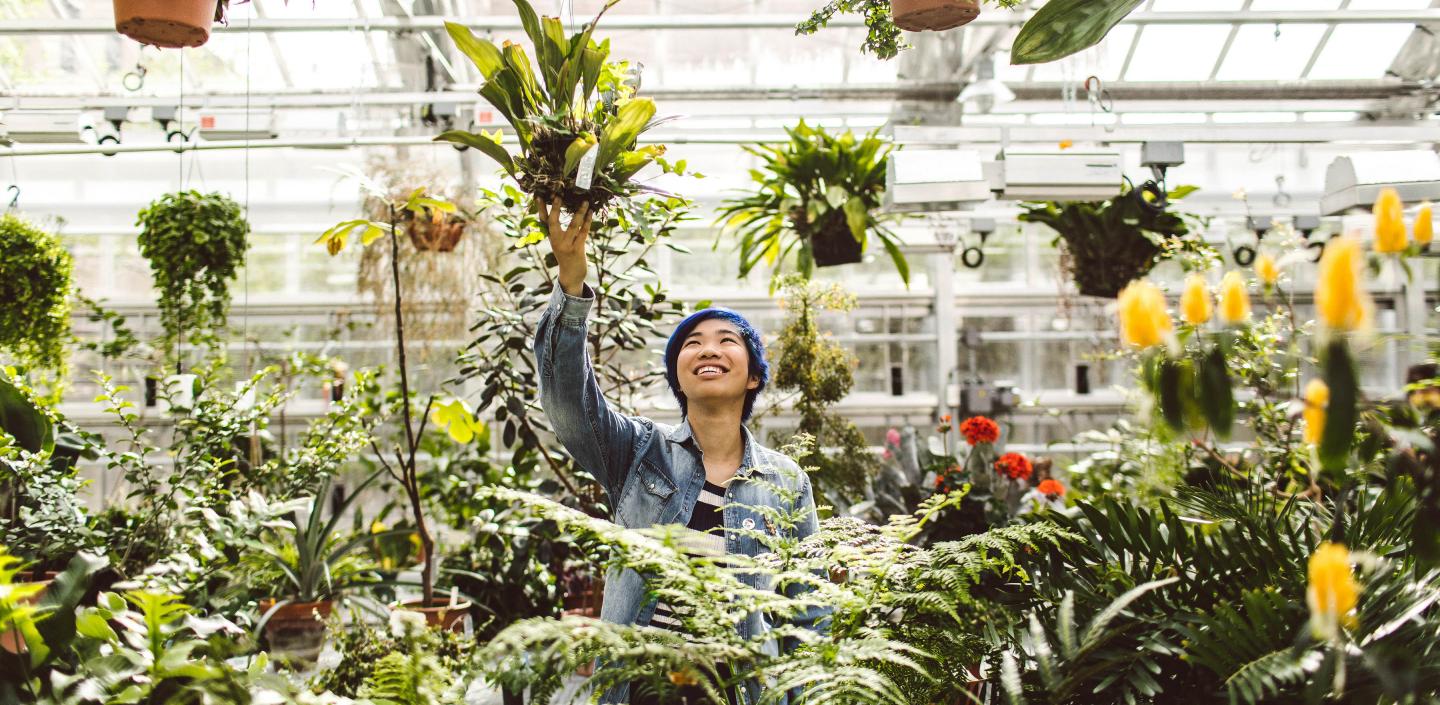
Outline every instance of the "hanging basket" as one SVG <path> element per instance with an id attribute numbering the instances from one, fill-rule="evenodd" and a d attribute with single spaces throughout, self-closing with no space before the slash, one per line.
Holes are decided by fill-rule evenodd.
<path id="1" fill-rule="evenodd" d="M 1067 253 L 1070 257 L 1071 275 L 1081 295 L 1114 299 L 1131 281 L 1144 277 L 1155 265 L 1155 259 L 1161 250 L 1138 230 L 1113 233 L 1110 239 L 1111 247 L 1103 251 L 1091 250 L 1075 246 L 1074 241 L 1065 239 Z"/>
<path id="2" fill-rule="evenodd" d="M 417 218 L 412 212 L 406 211 L 406 231 L 414 247 L 419 251 L 440 252 L 451 252 L 455 250 L 463 236 L 468 224 L 464 219 L 454 217 L 447 214 L 441 214 L 437 220 L 421 217 Z"/>
<path id="3" fill-rule="evenodd" d="M 969 23 L 976 19 L 980 12 L 980 0 L 892 0 L 891 4 L 893 20 L 896 26 L 908 31 L 921 31 L 928 30 L 939 31 L 952 29 Z"/>
<path id="4" fill-rule="evenodd" d="M 812 242 L 812 252 L 817 267 L 824 267 L 858 263 L 862 261 L 862 244 L 853 236 L 842 210 L 834 209 L 821 222 Z"/>
<path id="5" fill-rule="evenodd" d="M 199 47 L 208 41 L 213 23 L 217 16 L 218 0 L 114 0 L 113 4 L 117 31 L 143 44 L 164 48 Z"/>

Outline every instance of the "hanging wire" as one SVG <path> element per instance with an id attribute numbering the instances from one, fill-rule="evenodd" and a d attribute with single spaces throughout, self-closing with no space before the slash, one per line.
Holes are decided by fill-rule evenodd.
<path id="1" fill-rule="evenodd" d="M 251 79 L 253 71 L 252 50 L 254 33 L 251 28 L 255 12 L 253 10 L 246 15 L 245 102 L 245 148 L 243 152 L 243 177 L 244 181 L 243 208 L 244 217 L 247 223 L 251 221 L 250 200 L 250 162 L 251 152 L 250 148 L 251 136 L 250 124 L 251 116 Z M 252 248 L 247 246 L 244 251 L 242 264 L 243 270 L 242 289 L 243 311 L 241 319 L 242 327 L 242 341 L 248 341 L 249 303 L 249 284 L 250 280 L 249 257 Z M 252 374 L 254 369 L 253 352 L 247 343 L 243 347 L 246 352 L 245 368 L 247 375 Z"/>

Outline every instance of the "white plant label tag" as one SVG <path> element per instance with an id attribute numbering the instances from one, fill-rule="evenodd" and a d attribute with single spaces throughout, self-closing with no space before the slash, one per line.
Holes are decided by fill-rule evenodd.
<path id="1" fill-rule="evenodd" d="M 599 146 L 597 144 L 588 149 L 581 159 L 578 166 L 576 181 L 576 186 L 581 190 L 589 190 L 592 185 L 598 157 Z"/>

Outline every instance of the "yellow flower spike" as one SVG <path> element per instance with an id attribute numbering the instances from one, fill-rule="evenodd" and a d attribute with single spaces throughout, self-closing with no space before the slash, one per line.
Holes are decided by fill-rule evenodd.
<path id="1" fill-rule="evenodd" d="M 1212 315 L 1212 305 L 1210 296 L 1203 276 L 1198 274 L 1192 274 L 1187 277 L 1180 301 L 1180 310 L 1182 319 L 1190 325 L 1199 326 L 1209 321 Z"/>
<path id="2" fill-rule="evenodd" d="M 1371 305 L 1369 295 L 1364 287 L 1362 277 L 1364 253 L 1360 242 L 1352 236 L 1342 236 L 1330 240 L 1326 245 L 1317 269 L 1317 282 L 1314 295 L 1317 315 L 1322 325 L 1330 330 L 1342 332 L 1362 330 L 1369 326 Z"/>
<path id="3" fill-rule="evenodd" d="M 1308 578 L 1307 601 L 1310 607 L 1312 631 L 1319 637 L 1337 636 L 1341 624 L 1353 625 L 1356 621 L 1353 612 L 1357 604 L 1360 589 L 1354 578 L 1350 553 L 1343 545 L 1326 542 L 1319 546 L 1308 562 Z"/>
<path id="4" fill-rule="evenodd" d="M 373 521 L 370 527 L 370 534 L 376 534 L 383 533 L 387 528 L 383 522 L 377 519 Z"/>
<path id="5" fill-rule="evenodd" d="M 1150 282 L 1138 280 L 1129 284 L 1119 295 L 1117 303 L 1122 338 L 1126 344 L 1139 348 L 1149 348 L 1164 342 L 1173 329 L 1173 323 L 1167 310 L 1165 298 L 1160 289 Z"/>
<path id="6" fill-rule="evenodd" d="M 1413 236 L 1416 243 L 1422 248 L 1428 247 L 1433 238 L 1434 232 L 1432 209 L 1430 202 L 1424 202 L 1418 208 L 1413 225 Z"/>
<path id="7" fill-rule="evenodd" d="M 1396 189 L 1387 187 L 1380 192 L 1373 208 L 1375 237 L 1375 251 L 1382 253 L 1400 253 L 1408 246 L 1408 234 L 1404 220 L 1403 203 Z"/>
<path id="8" fill-rule="evenodd" d="M 1260 280 L 1267 289 L 1273 288 L 1278 280 L 1280 272 L 1277 264 L 1274 258 L 1268 254 L 1262 253 L 1257 258 L 1254 266 L 1256 274 Z"/>
<path id="9" fill-rule="evenodd" d="M 1326 412 L 1330 399 L 1330 391 L 1328 385 L 1322 380 L 1317 378 L 1310 381 L 1305 388 L 1304 397 L 1304 408 L 1302 414 L 1304 424 L 1302 433 L 1304 443 L 1312 445 L 1318 445 L 1322 439 L 1326 416 Z"/>
<path id="10" fill-rule="evenodd" d="M 1238 271 L 1231 271 L 1225 275 L 1221 282 L 1219 292 L 1219 319 L 1228 324 L 1236 324 L 1241 323 L 1249 319 L 1251 315 L 1251 306 L 1249 296 L 1244 279 Z"/>

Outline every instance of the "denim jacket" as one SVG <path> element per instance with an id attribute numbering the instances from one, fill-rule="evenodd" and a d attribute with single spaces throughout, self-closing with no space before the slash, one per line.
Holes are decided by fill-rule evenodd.
<path id="1" fill-rule="evenodd" d="M 540 322 L 534 347 L 540 371 L 541 402 L 557 435 L 577 463 L 602 483 L 617 523 L 631 529 L 688 522 L 705 480 L 702 453 L 687 421 L 675 427 L 620 413 L 608 407 L 596 381 L 587 351 L 587 317 L 595 298 L 587 285 L 581 298 L 567 295 L 558 286 Z M 782 499 L 764 484 L 745 480 L 759 474 L 768 482 L 797 492 L 798 502 L 810 510 L 795 530 L 795 538 L 804 538 L 819 529 L 809 479 L 792 459 L 758 444 L 743 424 L 744 464 L 726 491 L 723 519 L 727 552 L 753 557 L 765 551 L 760 541 L 734 529 L 774 531 L 755 507 L 796 509 L 800 506 L 782 506 Z M 606 577 L 601 618 L 612 623 L 648 625 L 656 607 L 640 575 L 629 568 L 622 573 L 612 570 Z M 738 625 L 741 638 L 748 639 L 769 630 L 762 615 L 754 612 Z M 605 692 L 602 703 L 628 702 L 628 684 Z M 750 703 L 758 696 L 758 684 L 749 684 L 745 690 Z M 739 577 L 746 582 L 764 580 L 762 576 L 743 574 Z"/>

